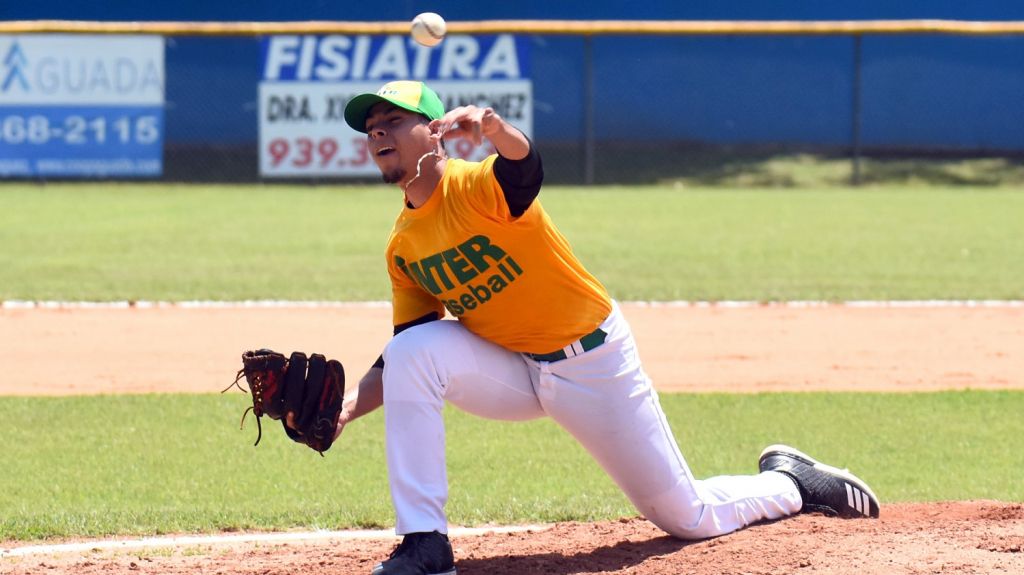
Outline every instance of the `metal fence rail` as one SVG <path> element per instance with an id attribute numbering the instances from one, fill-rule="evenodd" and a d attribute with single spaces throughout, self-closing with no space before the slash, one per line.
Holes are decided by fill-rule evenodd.
<path id="1" fill-rule="evenodd" d="M 811 35 L 898 34 L 1010 35 L 1024 34 L 1024 21 L 979 21 L 912 19 L 902 20 L 798 21 L 636 20 L 514 20 L 448 21 L 448 33 L 465 34 L 486 34 L 509 33 L 553 35 Z M 168 36 L 245 36 L 275 34 L 400 34 L 408 32 L 409 22 L 304 21 L 286 22 L 195 22 L 173 21 L 116 22 L 52 20 L 0 21 L 0 33 L 91 33 L 114 34 L 156 34 Z"/>

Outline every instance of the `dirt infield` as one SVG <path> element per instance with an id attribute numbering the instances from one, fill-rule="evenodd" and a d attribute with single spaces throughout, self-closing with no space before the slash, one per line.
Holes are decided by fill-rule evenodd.
<path id="1" fill-rule="evenodd" d="M 623 310 L 634 329 L 645 367 L 660 391 L 716 391 L 739 392 L 838 390 L 861 391 L 913 391 L 974 388 L 993 389 L 1024 388 L 1024 306 L 866 307 L 840 306 L 688 306 L 623 304 Z M 222 390 L 233 377 L 242 350 L 262 347 L 316 351 L 341 359 L 353 374 L 373 363 L 390 335 L 390 307 L 375 305 L 344 305 L 328 307 L 193 308 L 173 307 L 134 308 L 0 309 L 0 336 L 8 362 L 6 378 L 0 378 L 0 395 L 45 395 L 115 393 L 182 392 L 204 393 Z M 157 366 L 190 366 L 187 376 L 174 369 L 153 369 Z M 52 361 L 58 350 L 62 362 Z"/>
<path id="2" fill-rule="evenodd" d="M 837 306 L 781 306 L 713 307 L 625 305 L 624 312 L 633 325 L 646 366 L 661 391 L 911 391 L 972 388 L 1024 389 L 1024 306 L 867 307 Z M 827 573 L 831 574 L 1024 573 L 1024 504 L 988 501 L 886 505 L 883 498 L 882 519 L 842 521 L 807 514 L 754 527 L 714 540 L 689 543 L 667 537 L 647 522 L 633 517 L 606 523 L 563 523 L 532 532 L 455 537 L 459 574 L 710 574 Z M 9 372 L 0 382 L 0 395 L 34 395 L 219 391 L 230 381 L 242 350 L 257 347 L 319 351 L 341 358 L 353 369 L 372 363 L 389 334 L 389 308 L 377 306 L 338 306 L 318 308 L 268 308 L 0 309 L 0 335 Z M 0 573 L 13 575 L 122 573 L 255 575 L 367 573 L 395 544 L 394 538 L 283 544 L 203 545 L 181 548 L 30 555 L 0 559 Z M 179 370 L 153 370 L 152 365 L 194 366 L 186 378 Z M 0 542 L 0 549 L 27 544 Z M 52 362 L 57 351 L 64 362 Z"/>

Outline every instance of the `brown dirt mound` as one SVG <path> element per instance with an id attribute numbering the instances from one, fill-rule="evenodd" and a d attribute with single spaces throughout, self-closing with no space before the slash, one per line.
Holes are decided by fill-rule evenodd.
<path id="1" fill-rule="evenodd" d="M 899 574 L 918 575 L 938 573 L 971 574 L 1024 573 L 1024 505 L 985 501 L 924 504 L 898 504 L 883 506 L 881 520 L 839 520 L 816 515 L 803 515 L 755 526 L 721 538 L 698 542 L 685 542 L 667 536 L 647 521 L 635 518 L 603 523 L 559 523 L 545 530 L 453 538 L 459 575 L 507 575 L 542 574 L 561 575 L 604 574 L 828 574 L 832 575 Z M 334 540 L 330 542 L 215 546 L 67 556 L 23 557 L 0 560 L 0 571 L 8 575 L 171 574 L 264 575 L 330 575 L 366 573 L 393 548 L 396 540 Z"/>

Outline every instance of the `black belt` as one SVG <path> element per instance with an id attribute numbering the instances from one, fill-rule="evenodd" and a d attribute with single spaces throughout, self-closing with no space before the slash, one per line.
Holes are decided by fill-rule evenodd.
<path id="1" fill-rule="evenodd" d="M 566 346 L 570 351 L 571 355 L 567 355 L 566 349 L 559 350 L 549 353 L 541 354 L 525 353 L 525 355 L 537 361 L 554 362 L 578 355 L 591 350 L 599 346 L 605 342 L 607 333 L 599 328 Z"/>

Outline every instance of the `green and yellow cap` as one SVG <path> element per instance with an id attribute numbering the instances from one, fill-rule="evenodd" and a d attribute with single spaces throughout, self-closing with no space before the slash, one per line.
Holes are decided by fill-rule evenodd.
<path id="1" fill-rule="evenodd" d="M 355 130 L 366 133 L 365 122 L 370 109 L 375 105 L 382 102 L 387 102 L 406 110 L 420 114 L 432 120 L 439 119 L 445 114 L 444 106 L 437 94 L 422 82 L 416 81 L 393 81 L 384 85 L 375 93 L 367 93 L 356 96 L 347 103 L 344 113 L 347 124 Z"/>

